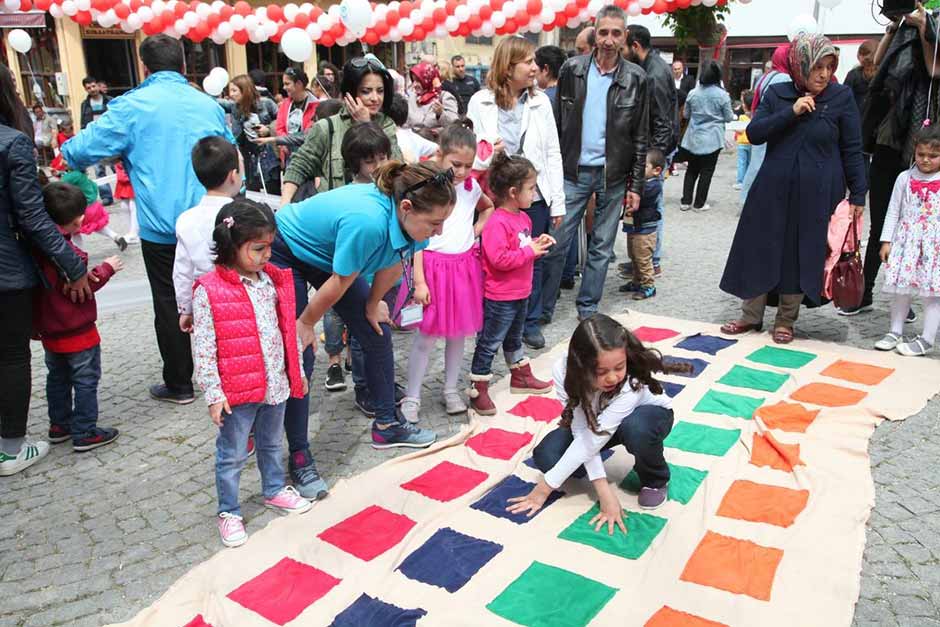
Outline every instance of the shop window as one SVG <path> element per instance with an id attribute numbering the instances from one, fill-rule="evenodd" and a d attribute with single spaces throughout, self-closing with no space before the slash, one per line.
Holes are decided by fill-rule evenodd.
<path id="1" fill-rule="evenodd" d="M 208 40 L 196 43 L 182 37 L 186 63 L 186 79 L 201 87 L 202 81 L 214 67 L 221 67 L 227 69 L 225 47 Z"/>
<path id="2" fill-rule="evenodd" d="M 265 74 L 267 83 L 266 87 L 273 92 L 280 91 L 282 81 L 281 77 L 285 69 L 292 65 L 291 61 L 284 55 L 278 44 L 271 42 L 264 42 L 259 44 L 252 43 L 246 44 L 247 66 L 249 70 L 261 69 Z"/>
<path id="3" fill-rule="evenodd" d="M 32 37 L 33 44 L 28 54 L 19 56 L 22 82 L 24 89 L 24 99 L 28 107 L 41 100 L 48 107 L 63 107 L 64 103 L 56 88 L 55 74 L 61 71 L 54 19 L 47 14 L 44 28 L 29 28 L 24 30 Z"/>

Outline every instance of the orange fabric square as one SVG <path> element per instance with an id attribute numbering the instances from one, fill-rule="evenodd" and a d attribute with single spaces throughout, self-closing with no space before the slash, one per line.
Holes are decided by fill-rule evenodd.
<path id="1" fill-rule="evenodd" d="M 736 480 L 725 494 L 717 512 L 719 516 L 753 522 L 760 522 L 782 527 L 790 527 L 805 508 L 809 497 L 809 490 L 795 490 L 787 488 L 756 483 L 745 480 Z"/>
<path id="2" fill-rule="evenodd" d="M 809 410 L 798 403 L 789 403 L 782 401 L 774 405 L 759 407 L 755 415 L 760 418 L 769 429 L 778 429 L 789 432 L 804 433 L 816 418 L 821 410 Z"/>
<path id="3" fill-rule="evenodd" d="M 753 443 L 750 463 L 759 466 L 765 466 L 791 473 L 795 466 L 806 465 L 800 458 L 800 444 L 785 444 L 778 442 L 770 433 L 762 434 L 755 433 L 753 437 Z"/>
<path id="4" fill-rule="evenodd" d="M 867 364 L 842 360 L 839 360 L 834 363 L 822 371 L 822 375 L 865 385 L 877 385 L 894 372 L 894 369 L 875 366 Z"/>
<path id="5" fill-rule="evenodd" d="M 783 555 L 783 550 L 763 546 L 752 542 L 725 536 L 709 531 L 701 541 L 686 565 L 680 577 L 681 580 L 715 588 L 738 594 L 744 594 L 759 600 L 769 601 L 776 570 Z"/>
<path id="6" fill-rule="evenodd" d="M 727 627 L 727 625 L 702 618 L 698 616 L 676 610 L 664 605 L 645 623 L 644 627 Z"/>
<path id="7" fill-rule="evenodd" d="M 866 392 L 849 388 L 823 383 L 810 383 L 796 390 L 790 397 L 795 400 L 830 407 L 839 407 L 855 405 L 867 396 Z"/>

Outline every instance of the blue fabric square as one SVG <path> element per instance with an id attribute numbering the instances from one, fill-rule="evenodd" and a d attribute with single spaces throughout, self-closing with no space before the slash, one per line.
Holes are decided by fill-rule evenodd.
<path id="1" fill-rule="evenodd" d="M 462 534 L 450 528 L 445 527 L 440 529 L 420 547 L 410 554 L 397 569 L 411 579 L 443 588 L 452 593 L 460 589 L 484 566 L 503 549 L 501 545 Z"/>
<path id="2" fill-rule="evenodd" d="M 359 627 L 363 625 L 394 625 L 398 627 L 414 627 L 419 619 L 428 613 L 423 609 L 403 609 L 391 604 L 376 599 L 366 594 L 362 594 L 356 601 L 335 617 L 330 627 Z"/>
<path id="3" fill-rule="evenodd" d="M 613 455 L 614 451 L 611 449 L 606 449 L 601 451 L 601 455 L 602 461 L 606 461 L 609 457 Z M 538 470 L 534 462 L 534 458 L 531 456 L 522 462 L 529 467 Z M 676 384 L 663 383 L 665 390 L 665 386 L 670 385 L 675 386 Z M 679 385 L 680 390 L 685 386 Z"/>
<path id="4" fill-rule="evenodd" d="M 661 382 L 665 393 L 671 398 L 673 398 L 679 394 L 683 390 L 685 386 L 680 384 L 669 382 Z"/>
<path id="5" fill-rule="evenodd" d="M 685 339 L 676 345 L 677 348 L 683 349 L 689 351 L 706 353 L 711 355 L 715 355 L 720 351 L 737 343 L 737 340 L 732 340 L 710 335 L 696 334 Z"/>
<path id="6" fill-rule="evenodd" d="M 663 361 L 669 364 L 688 364 L 692 370 L 691 372 L 683 372 L 669 373 L 678 376 L 692 378 L 699 376 L 710 363 L 701 359 L 690 359 L 672 356 L 664 356 Z"/>
<path id="7" fill-rule="evenodd" d="M 532 519 L 524 513 L 511 513 L 505 510 L 509 506 L 508 499 L 526 495 L 535 487 L 534 483 L 527 482 L 514 475 L 510 475 L 479 500 L 471 505 L 472 508 L 485 512 L 493 516 L 507 519 L 517 524 L 523 524 Z M 545 504 L 536 515 L 545 509 L 565 493 L 559 491 L 553 491 L 549 496 Z"/>

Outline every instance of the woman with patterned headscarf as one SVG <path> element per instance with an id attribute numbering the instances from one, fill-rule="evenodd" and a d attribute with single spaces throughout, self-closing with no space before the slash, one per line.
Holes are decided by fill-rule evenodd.
<path id="1" fill-rule="evenodd" d="M 422 61 L 410 69 L 412 84 L 408 97 L 409 105 L 409 116 L 405 127 L 417 132 L 426 131 L 434 140 L 442 129 L 458 119 L 458 108 L 457 101 L 451 93 L 442 90 L 442 83 L 438 67 Z"/>
<path id="2" fill-rule="evenodd" d="M 822 304 L 822 279 L 827 250 L 827 232 L 830 217 L 849 188 L 849 201 L 857 215 L 863 213 L 867 186 L 862 150 L 859 114 L 851 89 L 831 81 L 839 60 L 831 41 L 820 35 L 800 36 L 791 46 L 789 63 L 792 82 L 770 85 L 763 93 L 758 112 L 746 130 L 753 145 L 767 144 L 766 158 L 745 203 L 720 286 L 722 290 L 743 299 L 741 317 L 721 327 L 724 334 L 735 335 L 762 329 L 767 300 L 779 302 L 772 337 L 777 344 L 791 343 L 801 301 L 813 307 Z"/>

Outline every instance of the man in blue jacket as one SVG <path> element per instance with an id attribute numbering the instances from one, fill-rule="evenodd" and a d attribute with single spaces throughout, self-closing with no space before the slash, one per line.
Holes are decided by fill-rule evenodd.
<path id="1" fill-rule="evenodd" d="M 172 274 L 176 246 L 175 223 L 181 213 L 197 204 L 206 191 L 197 179 L 191 161 L 191 151 L 197 141 L 205 136 L 219 135 L 235 142 L 225 123 L 224 112 L 210 97 L 192 88 L 184 76 L 184 56 L 180 42 L 166 35 L 149 36 L 140 46 L 140 57 L 145 69 L 145 80 L 135 89 L 109 102 L 108 110 L 92 124 L 62 146 L 63 157 L 72 168 L 83 169 L 103 159 L 117 156 L 122 160 L 135 192 L 143 258 L 152 293 L 157 339 L 163 363 L 163 383 L 150 386 L 150 394 L 154 399 L 183 404 L 194 401 L 192 380 L 193 366 L 189 336 L 180 331 Z"/>

